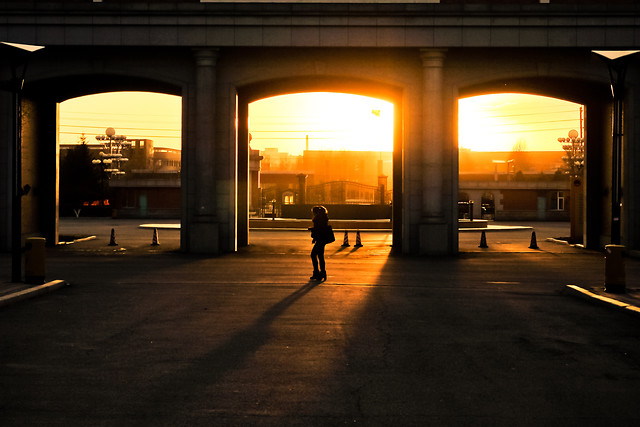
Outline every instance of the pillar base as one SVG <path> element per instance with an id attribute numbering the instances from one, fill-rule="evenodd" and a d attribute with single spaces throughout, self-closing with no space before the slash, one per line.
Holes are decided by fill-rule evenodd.
<path id="1" fill-rule="evenodd" d="M 197 253 L 217 255 L 221 254 L 219 223 L 215 222 L 209 223 L 191 223 L 184 231 L 188 233 L 188 247 L 186 248 L 189 253 Z"/>
<path id="2" fill-rule="evenodd" d="M 450 255 L 452 246 L 450 241 L 451 237 L 448 224 L 444 223 L 421 223 L 419 226 L 419 255 Z"/>

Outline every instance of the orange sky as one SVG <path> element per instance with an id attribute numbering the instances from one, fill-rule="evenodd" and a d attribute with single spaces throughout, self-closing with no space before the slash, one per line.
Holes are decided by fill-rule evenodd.
<path id="1" fill-rule="evenodd" d="M 277 147 L 281 151 L 300 156 L 305 148 L 307 134 L 309 138 L 309 150 L 393 151 L 393 104 L 382 100 L 363 96 L 320 92 L 318 93 L 297 94 L 267 98 L 250 104 L 249 112 L 250 120 L 249 128 L 252 136 L 251 148 L 258 149 Z"/>
<path id="2" fill-rule="evenodd" d="M 253 138 L 251 146 L 256 149 L 274 147 L 291 154 L 300 154 L 305 147 L 306 135 L 309 135 L 309 147 L 313 150 L 345 150 L 392 151 L 393 105 L 385 101 L 361 96 L 331 93 L 314 93 L 279 96 L 258 101 L 250 105 L 250 131 Z M 552 98 L 513 94 L 496 94 L 463 99 L 459 103 L 459 147 L 478 151 L 510 151 L 518 141 L 523 141 L 527 150 L 543 151 L 562 150 L 556 138 L 566 136 L 570 129 L 579 129 L 580 105 Z M 128 137 L 153 139 L 156 147 L 181 148 L 181 98 L 177 96 L 139 92 L 118 92 L 86 96 L 63 102 L 60 107 L 60 143 L 76 143 L 81 133 L 85 133 L 89 142 L 95 142 L 95 135 L 102 135 L 107 127 L 114 127 L 117 133 Z"/>
<path id="3" fill-rule="evenodd" d="M 477 151 L 511 151 L 516 143 L 523 141 L 527 151 L 562 151 L 562 146 L 556 141 L 560 137 L 566 137 L 570 129 L 580 130 L 580 105 L 574 103 L 553 98 L 531 95 L 505 93 L 459 99 L 459 147 Z"/>
<path id="4" fill-rule="evenodd" d="M 80 134 L 84 133 L 89 143 L 96 143 L 95 135 L 104 135 L 106 128 L 113 127 L 118 135 L 124 135 L 130 138 L 142 138 L 153 139 L 155 147 L 181 148 L 181 97 L 177 96 L 144 92 L 114 92 L 86 96 L 68 100 L 60 104 L 59 125 L 60 143 L 74 143 L 78 141 Z"/>

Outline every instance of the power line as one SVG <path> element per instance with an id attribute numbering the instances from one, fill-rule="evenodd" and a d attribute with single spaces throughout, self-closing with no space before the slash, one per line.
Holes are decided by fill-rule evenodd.
<path id="1" fill-rule="evenodd" d="M 175 136 L 153 135 L 148 135 L 127 135 L 128 139 L 170 139 L 181 140 L 181 136 Z M 72 135 L 80 137 L 84 133 L 59 131 L 59 134 L 68 135 Z M 96 136 L 92 133 L 85 133 L 84 132 L 85 136 Z"/>
<path id="2" fill-rule="evenodd" d="M 566 131 L 567 129 L 563 127 L 564 128 L 556 128 L 536 129 L 532 129 L 512 130 L 508 130 L 497 132 L 490 132 L 493 134 L 502 134 L 517 133 L 521 133 L 525 134 L 528 133 L 541 132 L 562 131 Z"/>
<path id="3" fill-rule="evenodd" d="M 166 129 L 149 127 L 147 128 L 122 127 L 117 129 L 139 131 L 160 131 L 177 132 L 181 132 L 181 129 Z M 60 127 L 73 128 L 86 128 L 103 129 L 103 126 L 99 126 L 95 125 L 94 126 L 70 125 L 62 125 L 61 123 Z"/>
<path id="4" fill-rule="evenodd" d="M 539 115 L 546 114 L 544 115 L 563 114 L 567 114 L 571 113 L 574 114 L 579 112 L 579 110 L 559 110 L 555 111 L 542 111 L 527 113 L 504 114 L 496 115 L 490 117 L 517 117 L 524 116 Z"/>
<path id="5" fill-rule="evenodd" d="M 480 127 L 487 128 L 499 128 L 503 127 L 524 126 L 535 125 L 539 124 L 541 125 L 555 123 L 572 123 L 576 124 L 579 122 L 576 120 L 571 120 L 565 119 L 567 120 L 554 120 L 535 122 L 510 123 L 499 123 L 493 124 L 489 123 Z"/>

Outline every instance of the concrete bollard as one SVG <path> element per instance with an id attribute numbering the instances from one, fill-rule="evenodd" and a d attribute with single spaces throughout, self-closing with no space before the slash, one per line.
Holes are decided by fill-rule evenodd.
<path id="1" fill-rule="evenodd" d="M 32 238 L 27 238 L 25 245 L 25 283 L 32 284 L 42 284 L 45 280 L 45 248 L 46 238 L 34 237 Z"/>
<path id="2" fill-rule="evenodd" d="M 622 293 L 626 292 L 626 282 L 624 256 L 625 245 L 605 245 L 605 291 L 612 293 Z"/>

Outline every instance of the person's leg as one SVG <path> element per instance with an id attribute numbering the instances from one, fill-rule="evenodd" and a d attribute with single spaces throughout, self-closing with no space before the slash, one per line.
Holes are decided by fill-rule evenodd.
<path id="1" fill-rule="evenodd" d="M 325 264 L 324 251 L 325 245 L 320 243 L 318 253 L 318 258 L 320 270 L 318 277 L 322 280 L 322 279 L 326 280 L 327 277 L 325 269 Z"/>
<path id="2" fill-rule="evenodd" d="M 315 279 L 318 275 L 319 273 L 319 268 L 318 252 L 317 254 L 319 244 L 315 244 L 313 248 L 312 247 L 311 255 L 310 255 L 313 267 L 313 276 L 311 276 L 311 279 Z"/>
<path id="3" fill-rule="evenodd" d="M 317 253 L 320 271 L 325 271 L 325 265 L 324 250 L 325 246 L 323 244 L 319 244 Z"/>

